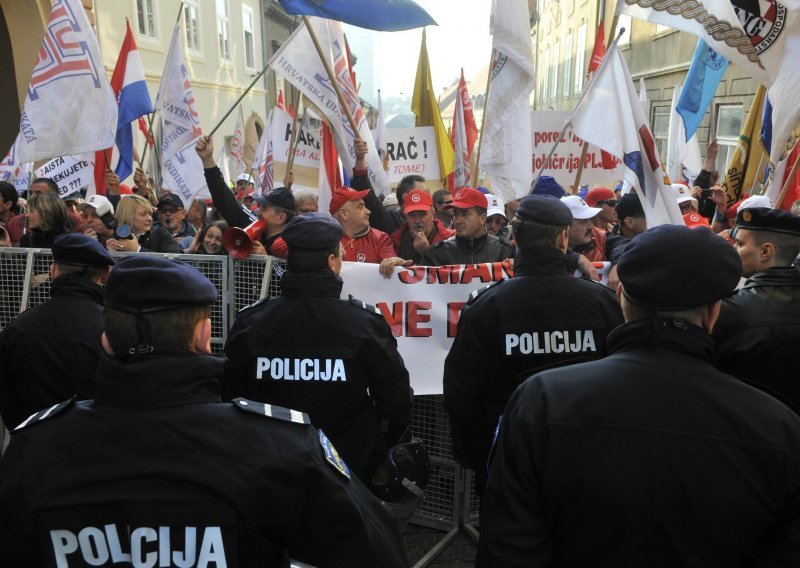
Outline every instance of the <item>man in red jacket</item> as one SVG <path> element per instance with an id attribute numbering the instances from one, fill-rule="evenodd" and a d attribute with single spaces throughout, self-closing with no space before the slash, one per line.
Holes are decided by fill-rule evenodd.
<path id="1" fill-rule="evenodd" d="M 352 262 L 379 263 L 386 259 L 397 258 L 392 242 L 386 233 L 370 227 L 369 222 L 370 211 L 365 206 L 364 197 L 370 190 L 357 191 L 348 187 L 340 187 L 334 191 L 330 201 L 329 212 L 341 225 L 344 233 L 341 239 L 341 244 L 344 251 L 343 260 Z"/>
<path id="2" fill-rule="evenodd" d="M 402 208 L 407 221 L 391 234 L 391 239 L 399 257 L 412 261 L 415 265 L 420 263 L 422 256 L 431 245 L 455 235 L 453 230 L 448 228 L 437 218 L 431 195 L 424 190 L 416 189 L 406 194 Z"/>

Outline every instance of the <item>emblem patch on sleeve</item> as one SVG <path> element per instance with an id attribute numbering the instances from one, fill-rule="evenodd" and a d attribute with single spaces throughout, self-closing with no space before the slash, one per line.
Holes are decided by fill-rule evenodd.
<path id="1" fill-rule="evenodd" d="M 319 439 L 327 461 L 340 473 L 347 478 L 350 479 L 351 475 L 348 467 L 339 455 L 337 451 L 321 429 L 319 432 Z"/>

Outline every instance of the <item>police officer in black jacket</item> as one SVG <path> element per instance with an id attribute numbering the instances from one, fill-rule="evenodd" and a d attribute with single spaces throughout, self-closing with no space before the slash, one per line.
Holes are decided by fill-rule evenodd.
<path id="1" fill-rule="evenodd" d="M 50 270 L 52 280 L 51 299 L 19 315 L 0 335 L 0 360 L 2 364 L 0 375 L 0 414 L 6 426 L 11 430 L 35 411 L 60 402 L 74 395 L 80 398 L 91 398 L 94 392 L 94 371 L 102 351 L 100 340 L 102 332 L 103 285 L 114 261 L 105 248 L 95 239 L 78 233 L 66 233 L 56 237 L 52 246 L 53 260 Z"/>
<path id="2" fill-rule="evenodd" d="M 99 365 L 94 401 L 75 402 L 70 400 L 33 415 L 18 428 L 0 465 L 0 566 L 7 568 L 42 566 L 288 566 L 288 556 L 316 566 L 406 566 L 405 556 L 395 526 L 381 505 L 349 471 L 326 436 L 309 425 L 308 417 L 301 412 L 241 399 L 220 403 L 221 360 L 210 356 L 210 305 L 218 297 L 215 286 L 192 267 L 173 260 L 136 256 L 120 261 L 110 275 L 106 292 L 104 355 Z"/>
<path id="3" fill-rule="evenodd" d="M 284 229 L 283 236 L 289 248 L 287 272 L 282 276 L 280 297 L 263 300 L 240 313 L 229 335 L 225 350 L 227 357 L 223 390 L 226 396 L 243 396 L 264 402 L 293 408 L 307 412 L 313 424 L 329 436 L 353 473 L 368 486 L 375 470 L 410 423 L 412 396 L 408 374 L 390 329 L 380 311 L 353 298 L 343 300 L 339 298 L 343 282 L 338 276 L 341 266 L 340 242 L 342 231 L 340 224 L 325 213 L 310 213 L 294 218 Z"/>
<path id="4" fill-rule="evenodd" d="M 600 358 L 606 354 L 606 335 L 623 321 L 618 301 L 612 292 L 598 283 L 574 277 L 565 271 L 563 262 L 572 216 L 568 207 L 556 198 L 542 195 L 524 196 L 511 223 L 513 234 L 520 252 L 515 259 L 514 277 L 474 293 L 461 315 L 455 340 L 445 361 L 444 378 L 444 406 L 450 417 L 454 456 L 460 464 L 476 470 L 477 489 L 482 490 L 486 479 L 486 464 L 499 416 L 515 388 L 527 377 L 541 369 Z"/>
<path id="5" fill-rule="evenodd" d="M 742 261 L 742 275 L 748 279 L 742 289 L 723 301 L 720 318 L 713 332 L 718 344 L 717 363 L 720 369 L 741 378 L 779 398 L 800 414 L 800 278 L 800 270 L 792 264 L 800 253 L 800 217 L 785 211 L 767 208 L 740 209 L 737 218 L 737 228 L 734 233 L 734 245 Z"/>
<path id="6" fill-rule="evenodd" d="M 478 567 L 558 566 L 566 568 L 640 566 L 671 568 L 678 566 L 800 567 L 800 419 L 777 400 L 715 369 L 710 362 L 715 347 L 710 334 L 719 313 L 720 301 L 736 287 L 741 271 L 740 259 L 727 243 L 709 231 L 668 225 L 652 228 L 633 239 L 618 263 L 621 305 L 627 323 L 613 331 L 609 338 L 610 353 L 605 359 L 539 373 L 518 387 L 505 410 L 482 504 Z"/>

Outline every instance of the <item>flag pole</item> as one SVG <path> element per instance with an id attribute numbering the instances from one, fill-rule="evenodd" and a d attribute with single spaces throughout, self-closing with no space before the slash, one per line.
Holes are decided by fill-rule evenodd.
<path id="1" fill-rule="evenodd" d="M 774 202 L 775 209 L 779 209 L 788 192 L 790 186 L 791 186 L 800 165 L 800 156 L 798 156 L 794 163 L 792 168 L 782 188 L 777 200 Z"/>
<path id="2" fill-rule="evenodd" d="M 303 20 L 312 40 L 323 65 L 326 71 L 337 96 L 339 103 L 340 109 L 344 111 L 350 125 L 353 131 L 356 140 L 360 140 L 360 135 L 359 130 L 356 124 L 349 107 L 345 102 L 343 94 L 334 74 L 327 57 L 325 57 L 324 53 L 308 16 L 303 15 Z"/>
<path id="3" fill-rule="evenodd" d="M 299 112 L 299 108 L 301 97 L 300 91 L 298 89 L 294 98 L 294 106 L 295 112 L 292 118 L 291 134 L 290 137 L 285 177 L 289 175 L 293 166 L 294 158 L 296 149 L 297 135 L 297 127 Z"/>
<path id="4" fill-rule="evenodd" d="M 489 68 L 487 74 L 487 79 L 484 97 L 483 106 L 484 111 L 482 115 L 481 126 L 477 143 L 476 158 L 475 167 L 470 184 L 473 188 L 476 186 L 480 169 L 480 153 L 482 140 L 484 132 L 485 118 L 491 82 L 491 76 L 494 59 L 494 49 L 492 49 Z"/>
<path id="5" fill-rule="evenodd" d="M 573 186 L 574 194 L 578 192 L 584 166 L 586 155 L 588 151 L 588 143 L 584 141 L 582 148 L 581 155 L 576 174 L 575 180 Z M 612 20 L 611 28 L 609 34 L 609 39 L 607 43 L 606 50 L 609 49 L 614 40 L 614 35 L 618 24 L 619 16 L 615 14 Z M 589 77 L 589 81 L 594 74 L 590 72 Z"/>
<path id="6" fill-rule="evenodd" d="M 267 63 L 261 71 L 257 74 L 253 80 L 244 91 L 237 99 L 225 114 L 214 127 L 206 136 L 211 137 L 219 128 L 227 118 L 238 106 L 243 99 L 255 85 L 258 80 L 262 77 L 269 67 L 269 63 Z"/>

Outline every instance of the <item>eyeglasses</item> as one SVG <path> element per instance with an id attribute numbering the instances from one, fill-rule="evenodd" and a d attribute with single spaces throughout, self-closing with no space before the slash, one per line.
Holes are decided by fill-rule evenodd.
<path id="1" fill-rule="evenodd" d="M 603 200 L 598 202 L 597 205 L 607 205 L 611 207 L 615 207 L 617 202 L 616 200 L 612 200 L 608 199 L 610 200 Z"/>
<path id="2" fill-rule="evenodd" d="M 160 214 L 173 214 L 177 213 L 178 209 L 173 207 L 160 207 L 157 209 Z"/>

